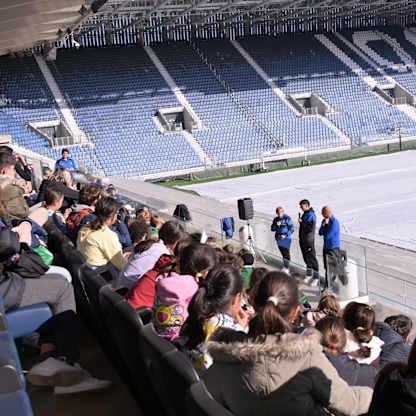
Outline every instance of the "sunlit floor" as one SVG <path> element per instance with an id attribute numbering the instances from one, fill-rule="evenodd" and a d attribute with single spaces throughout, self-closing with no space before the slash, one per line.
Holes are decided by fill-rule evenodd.
<path id="1" fill-rule="evenodd" d="M 81 324 L 80 326 L 81 352 L 82 356 L 81 361 L 82 366 L 96 377 L 111 380 L 113 384 L 111 388 L 102 392 L 88 393 L 84 393 L 67 396 L 54 396 L 52 388 L 44 387 L 37 387 L 33 386 L 28 383 L 28 391 L 34 414 L 34 416 L 111 416 L 118 415 L 121 411 L 123 416 L 140 416 L 143 414 L 126 386 L 125 386 L 94 338 L 88 331 L 85 326 Z"/>

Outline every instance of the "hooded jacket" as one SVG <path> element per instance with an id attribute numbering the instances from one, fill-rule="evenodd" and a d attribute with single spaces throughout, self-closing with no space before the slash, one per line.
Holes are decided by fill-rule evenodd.
<path id="1" fill-rule="evenodd" d="M 365 414 L 368 410 L 373 390 L 367 387 L 351 387 L 340 377 L 335 369 L 324 355 L 320 341 L 320 335 L 315 329 L 305 331 L 302 336 L 294 333 L 272 335 L 259 339 L 253 339 L 240 333 L 235 332 L 238 341 L 233 342 L 232 337 L 228 337 L 227 342 L 222 342 L 221 334 L 216 335 L 215 340 L 208 343 L 208 349 L 215 363 L 207 371 L 204 377 L 208 388 L 215 399 L 227 407 L 235 414 L 240 416 L 259 415 L 288 415 L 292 416 L 314 414 L 304 411 L 295 413 L 294 409 L 302 410 L 302 404 L 310 405 L 310 401 L 299 404 L 295 401 L 302 399 L 292 395 L 292 400 L 287 400 L 285 405 L 280 404 L 278 408 L 275 402 L 278 398 L 283 399 L 278 393 L 280 389 L 284 387 L 287 382 L 292 381 L 292 394 L 299 387 L 294 376 L 306 370 L 313 368 L 320 370 L 328 381 L 326 389 L 328 404 L 316 399 L 318 408 L 326 406 L 343 414 L 352 416 Z M 325 393 L 321 391 L 320 398 Z"/>
<path id="2" fill-rule="evenodd" d="M 157 278 L 156 287 L 156 296 L 154 308 L 154 324 L 157 331 L 160 335 L 167 339 L 172 340 L 178 337 L 182 326 L 188 316 L 188 306 L 192 298 L 198 289 L 198 283 L 195 277 L 188 275 L 181 275 L 174 272 L 163 274 Z"/>
<path id="3" fill-rule="evenodd" d="M 169 255 L 169 250 L 162 241 L 160 241 L 155 243 L 147 250 L 141 253 L 134 254 L 122 272 L 120 278 L 119 285 L 124 286 L 130 289 L 135 285 L 138 280 L 140 280 L 145 273 L 151 270 L 162 255 Z"/>
<path id="4" fill-rule="evenodd" d="M 414 416 L 416 413 L 416 377 L 414 376 L 404 377 L 398 369 L 394 370 L 388 375 L 386 380 L 380 380 L 376 385 L 373 398 L 368 416 L 389 416 L 393 415 L 402 416 Z"/>

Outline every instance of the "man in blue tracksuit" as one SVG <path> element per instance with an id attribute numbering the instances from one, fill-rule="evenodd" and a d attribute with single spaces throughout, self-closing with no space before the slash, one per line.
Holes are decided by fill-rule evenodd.
<path id="1" fill-rule="evenodd" d="M 71 174 L 72 174 L 77 171 L 77 167 L 73 159 L 71 157 L 70 159 L 70 154 L 68 149 L 64 148 L 62 151 L 61 155 L 62 155 L 61 159 L 57 160 L 55 167 L 55 169 L 59 169 L 60 168 L 65 169 L 71 172 Z"/>
<path id="2" fill-rule="evenodd" d="M 289 267 L 290 263 L 290 248 L 292 235 L 294 230 L 293 221 L 289 216 L 285 214 L 284 210 L 281 206 L 276 209 L 276 216 L 273 221 L 271 227 L 271 231 L 275 233 L 275 237 L 277 245 L 281 254 L 282 254 L 284 265 L 285 267 Z"/>
<path id="3" fill-rule="evenodd" d="M 327 256 L 339 257 L 340 247 L 340 225 L 339 221 L 335 218 L 331 207 L 327 206 L 323 206 L 322 211 L 323 220 L 319 231 L 319 235 L 323 236 L 324 242 L 323 252 L 324 264 L 325 269 L 327 274 L 328 274 Z"/>
<path id="4" fill-rule="evenodd" d="M 319 277 L 319 264 L 316 256 L 315 245 L 316 222 L 317 222 L 316 216 L 314 211 L 307 199 L 302 199 L 299 204 L 302 214 L 299 214 L 299 242 L 303 258 L 306 265 L 306 279 L 305 283 L 309 284 L 313 286 L 317 286 Z"/>

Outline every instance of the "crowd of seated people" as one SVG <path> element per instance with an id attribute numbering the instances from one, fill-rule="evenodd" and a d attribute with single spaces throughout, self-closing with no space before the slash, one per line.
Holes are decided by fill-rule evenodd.
<path id="1" fill-rule="evenodd" d="M 413 322 L 404 315 L 392 316 L 379 323 L 372 306 L 352 301 L 343 309 L 334 293 L 323 293 L 315 309 L 300 290 L 301 276 L 291 274 L 288 269 L 274 270 L 256 264 L 253 253 L 230 244 L 223 247 L 214 238 L 198 233 L 190 234 L 176 221 L 163 219 L 142 206 L 136 211 L 118 201 L 115 188 L 109 189 L 99 183 L 89 183 L 76 188 L 69 179 L 72 175 L 60 167 L 43 182 L 42 194 L 36 199 L 28 197 L 16 172 L 18 160 L 11 151 L 0 152 L 0 254 L 1 258 L 0 291 L 7 309 L 44 302 L 50 305 L 54 316 L 39 329 L 39 361 L 28 371 L 27 380 L 36 385 L 53 386 L 56 395 L 109 388 L 109 382 L 96 379 L 79 366 L 80 355 L 77 333 L 76 309 L 70 273 L 65 269 L 55 265 L 53 241 L 73 245 L 84 257 L 86 266 L 102 274 L 114 290 L 119 290 L 133 309 L 145 307 L 152 309 L 154 329 L 165 341 L 174 343 L 192 362 L 214 398 L 235 415 L 269 415 L 274 408 L 281 415 L 367 414 L 374 415 L 392 414 L 393 409 L 401 409 L 403 415 L 414 414 L 416 407 L 416 347 L 408 342 Z"/>

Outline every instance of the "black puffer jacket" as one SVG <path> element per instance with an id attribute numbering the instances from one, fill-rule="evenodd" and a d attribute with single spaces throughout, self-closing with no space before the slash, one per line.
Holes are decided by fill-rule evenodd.
<path id="1" fill-rule="evenodd" d="M 20 251 L 20 246 L 18 234 L 7 229 L 8 228 L 0 229 L 0 294 L 3 298 L 4 304 L 6 311 L 18 306 L 21 301 L 25 285 L 24 279 L 17 274 L 9 271 L 6 273 L 4 269 L 5 264 L 12 256 Z"/>
<path id="2" fill-rule="evenodd" d="M 380 369 L 386 364 L 394 362 L 398 362 L 407 363 L 409 355 L 411 348 L 410 344 L 405 343 L 402 337 L 387 324 L 383 322 L 377 322 L 376 325 L 374 335 L 380 338 L 384 343 L 380 356 L 379 365 Z"/>
<path id="3" fill-rule="evenodd" d="M 382 377 L 376 385 L 374 392 L 373 398 L 368 416 L 389 416 L 393 415 L 402 416 L 416 416 L 416 376 L 404 376 L 400 373 L 399 369 L 395 369 L 388 375 L 386 379 Z"/>

